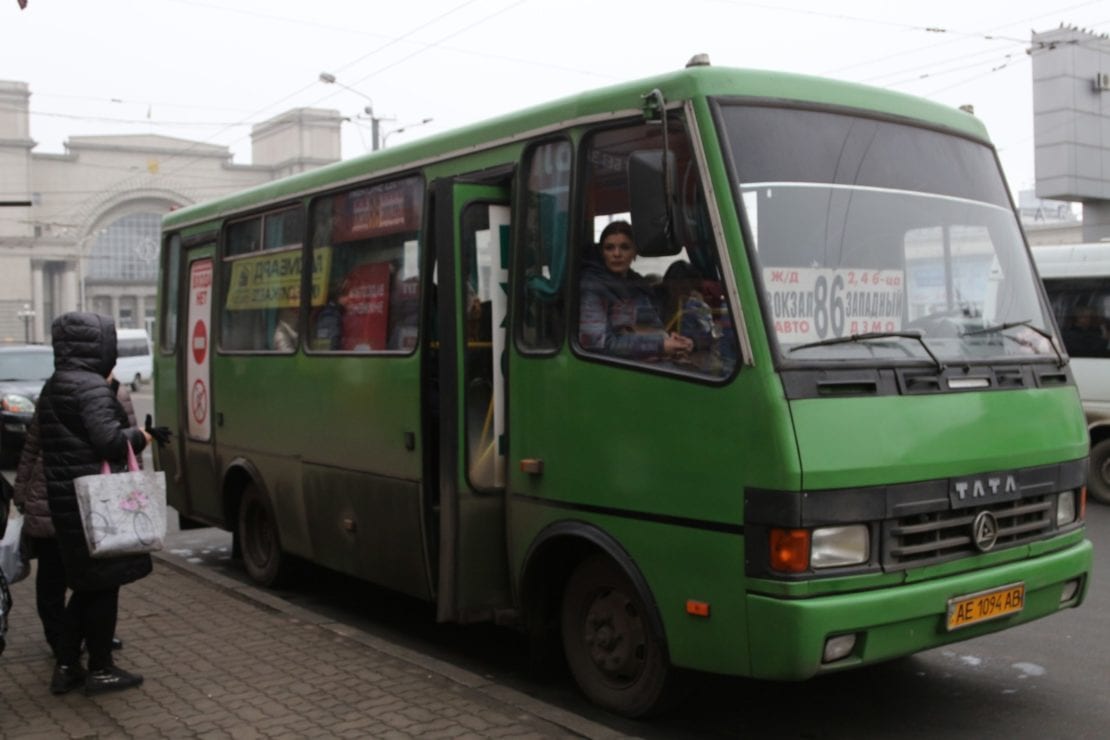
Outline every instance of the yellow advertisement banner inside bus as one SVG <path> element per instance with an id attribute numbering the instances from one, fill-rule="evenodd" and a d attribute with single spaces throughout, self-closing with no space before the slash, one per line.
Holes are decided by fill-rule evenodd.
<path id="1" fill-rule="evenodd" d="M 297 250 L 265 254 L 237 259 L 230 263 L 231 272 L 226 301 L 226 310 L 251 310 L 271 308 L 296 308 L 300 303 L 302 252 Z M 311 283 L 311 306 L 323 306 L 327 299 L 327 279 L 330 272 L 332 251 L 329 246 L 314 250 Z"/>

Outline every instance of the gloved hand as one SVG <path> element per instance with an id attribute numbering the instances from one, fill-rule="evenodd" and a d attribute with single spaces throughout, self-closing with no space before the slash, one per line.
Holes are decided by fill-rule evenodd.
<path id="1" fill-rule="evenodd" d="M 168 444 L 171 438 L 172 434 L 171 430 L 165 426 L 153 426 L 152 416 L 148 413 L 145 418 L 145 423 L 144 427 L 146 432 L 158 443 L 160 447 Z"/>

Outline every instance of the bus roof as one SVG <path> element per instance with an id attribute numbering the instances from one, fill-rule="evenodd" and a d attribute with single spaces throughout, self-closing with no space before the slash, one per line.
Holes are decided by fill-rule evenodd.
<path id="1" fill-rule="evenodd" d="M 667 101 L 713 96 L 772 99 L 858 109 L 918 121 L 986 141 L 986 129 L 977 118 L 960 110 L 898 92 L 852 83 L 782 72 L 696 66 L 653 77 L 592 90 L 387 149 L 370 153 L 270 182 L 225 197 L 176 210 L 164 216 L 163 227 L 169 229 L 222 217 L 257 205 L 365 177 L 370 173 L 413 165 L 521 139 L 580 119 L 607 115 L 622 116 L 641 109 L 643 94 L 658 87 Z"/>
<path id="2" fill-rule="evenodd" d="M 1033 247 L 1032 252 L 1041 278 L 1072 277 L 1110 277 L 1110 242 L 1067 245 Z"/>

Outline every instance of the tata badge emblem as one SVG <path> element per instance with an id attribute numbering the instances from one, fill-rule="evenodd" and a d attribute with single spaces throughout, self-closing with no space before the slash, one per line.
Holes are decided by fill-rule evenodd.
<path id="1" fill-rule="evenodd" d="M 972 525 L 972 538 L 975 545 L 980 552 L 988 552 L 995 546 L 998 536 L 998 525 L 995 517 L 990 511 L 982 510 L 976 516 Z"/>

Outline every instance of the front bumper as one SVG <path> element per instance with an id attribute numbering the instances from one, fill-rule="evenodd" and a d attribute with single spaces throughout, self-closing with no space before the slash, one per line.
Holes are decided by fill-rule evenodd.
<path id="1" fill-rule="evenodd" d="M 2 430 L 4 440 L 11 441 L 13 440 L 21 442 L 26 436 L 27 430 L 33 418 L 33 414 L 29 413 L 6 412 L 0 412 L 0 430 Z"/>
<path id="2" fill-rule="evenodd" d="M 786 599 L 753 594 L 747 597 L 751 668 L 753 677 L 772 679 L 804 679 L 817 674 L 878 662 L 1016 626 L 1080 604 L 1085 596 L 1093 551 L 1090 541 L 1084 540 L 1065 549 L 1001 565 L 920 582 L 900 584 L 870 591 L 809 598 Z M 944 628 L 948 599 L 1022 581 L 1026 589 L 1024 608 L 1020 613 L 950 632 Z M 828 637 L 853 633 L 859 635 L 853 653 L 833 663 L 822 664 L 823 647 Z M 1077 577 L 1084 581 L 1075 596 L 1062 604 L 1060 600 L 1065 583 Z"/>

